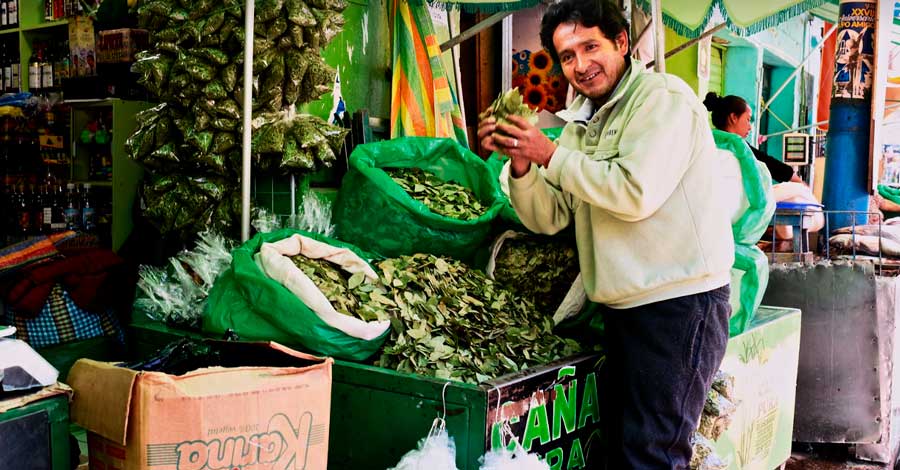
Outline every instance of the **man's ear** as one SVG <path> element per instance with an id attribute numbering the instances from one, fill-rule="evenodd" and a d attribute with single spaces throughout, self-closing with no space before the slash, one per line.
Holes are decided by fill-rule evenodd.
<path id="1" fill-rule="evenodd" d="M 615 37 L 615 43 L 619 51 L 623 56 L 627 55 L 629 48 L 629 40 L 627 32 L 623 30 Z"/>

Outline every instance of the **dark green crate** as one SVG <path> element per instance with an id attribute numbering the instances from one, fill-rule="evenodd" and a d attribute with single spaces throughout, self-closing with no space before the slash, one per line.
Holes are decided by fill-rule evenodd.
<path id="1" fill-rule="evenodd" d="M 48 440 L 52 470 L 69 470 L 71 466 L 70 460 L 69 415 L 68 397 L 64 395 L 57 395 L 10 410 L 0 414 L 0 425 L 10 425 L 19 420 L 24 420 L 30 427 L 34 421 L 48 424 Z M 41 456 L 34 456 L 26 461 L 19 462 L 11 461 L 8 454 L 4 456 L 2 448 L 8 448 L 7 444 L 17 437 L 12 435 L 0 435 L 0 464 L 0 470 L 36 469 L 35 461 Z M 1 434 L 4 427 L 0 426 Z"/>
<path id="2" fill-rule="evenodd" d="M 596 372 L 600 365 L 599 356 L 585 356 L 551 364 L 477 385 L 447 381 L 339 360 L 334 362 L 329 443 L 329 467 L 336 469 L 391 468 L 428 433 L 435 418 L 443 415 L 445 402 L 447 429 L 456 444 L 458 467 L 463 470 L 479 468 L 478 460 L 492 444 L 490 423 L 514 415 L 509 421 L 515 435 L 522 441 L 531 435 L 532 451 L 546 455 L 554 470 L 573 468 L 597 468 L 599 458 L 599 426 L 596 414 L 585 414 L 582 401 L 589 384 L 596 388 Z M 148 355 L 181 336 L 202 337 L 200 333 L 173 329 L 158 323 L 144 321 L 134 323 L 130 329 L 130 343 L 136 356 Z M 553 405 L 573 386 L 578 404 L 567 421 Z M 501 416 L 497 411 L 498 406 L 508 402 L 519 403 L 521 416 L 508 412 Z M 555 422 L 582 422 L 586 424 L 568 429 L 552 429 Z M 585 457 L 585 465 L 570 464 L 573 455 L 578 456 L 580 451 Z M 546 432 L 538 432 L 544 422 L 547 426 Z M 592 394 L 592 404 L 596 406 L 596 394 Z"/>

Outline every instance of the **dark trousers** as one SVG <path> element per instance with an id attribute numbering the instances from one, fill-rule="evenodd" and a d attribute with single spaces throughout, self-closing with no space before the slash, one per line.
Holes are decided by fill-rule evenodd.
<path id="1" fill-rule="evenodd" d="M 723 359 L 728 339 L 728 323 L 731 312 L 729 301 L 729 286 L 707 292 L 673 299 L 624 310 L 602 308 L 605 327 L 607 353 L 600 398 L 607 439 L 607 470 L 679 470 L 688 468 L 691 456 L 691 436 L 696 429 L 712 379 Z"/>

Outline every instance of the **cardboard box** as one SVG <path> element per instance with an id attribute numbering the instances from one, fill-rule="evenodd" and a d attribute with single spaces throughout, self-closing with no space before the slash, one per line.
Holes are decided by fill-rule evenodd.
<path id="1" fill-rule="evenodd" d="M 228 352 L 222 354 L 224 366 L 200 369 L 178 376 L 155 372 L 140 372 L 103 362 L 80 360 L 70 369 L 69 382 L 75 392 L 71 419 L 88 430 L 89 463 L 92 470 L 151 470 L 255 469 L 327 469 L 327 461 L 333 360 L 303 354 L 274 343 L 235 343 L 213 342 Z"/>
<path id="2" fill-rule="evenodd" d="M 134 57 L 137 52 L 148 49 L 149 39 L 148 31 L 143 29 L 136 29 L 125 28 L 121 29 L 98 31 L 99 39 L 96 45 L 98 63 L 127 63 L 134 62 Z"/>
<path id="3" fill-rule="evenodd" d="M 75 77 L 96 76 L 96 52 L 95 35 L 93 22 L 89 17 L 79 16 L 75 16 L 69 22 L 68 30 L 69 36 L 69 45 L 71 57 L 71 68 L 69 76 Z"/>

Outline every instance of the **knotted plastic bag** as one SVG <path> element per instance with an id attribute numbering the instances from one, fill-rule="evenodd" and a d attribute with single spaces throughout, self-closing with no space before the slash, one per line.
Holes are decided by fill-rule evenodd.
<path id="1" fill-rule="evenodd" d="M 417 448 L 406 453 L 401 459 L 398 464 L 388 470 L 457 470 L 455 444 L 446 431 L 444 419 L 436 418 L 428 435 L 419 442 Z"/>
<path id="2" fill-rule="evenodd" d="M 765 255 L 756 245 L 772 218 L 775 208 L 771 177 L 764 165 L 756 160 L 747 144 L 736 134 L 717 130 L 713 130 L 714 139 L 718 148 L 726 151 L 736 158 L 740 167 L 742 185 L 746 202 L 741 205 L 742 212 L 732 221 L 732 228 L 735 244 L 735 260 L 732 271 L 732 279 L 740 281 L 732 283 L 732 298 L 737 300 L 737 305 L 730 321 L 729 332 L 732 337 L 746 330 L 762 300 L 768 281 L 768 261 Z"/>

